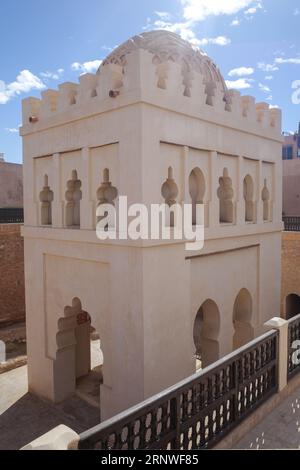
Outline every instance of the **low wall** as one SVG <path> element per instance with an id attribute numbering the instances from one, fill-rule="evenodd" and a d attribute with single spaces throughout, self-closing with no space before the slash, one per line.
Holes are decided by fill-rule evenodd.
<path id="1" fill-rule="evenodd" d="M 25 299 L 24 276 L 24 263 L 23 240 L 20 232 L 21 228 L 21 224 L 0 224 L 0 328 L 6 325 L 26 320 L 25 319 Z"/>
<path id="2" fill-rule="evenodd" d="M 281 313 L 284 318 L 286 316 L 285 301 L 286 297 L 291 294 L 298 294 L 300 297 L 300 232 L 283 232 L 282 237 L 282 260 L 281 303 Z"/>

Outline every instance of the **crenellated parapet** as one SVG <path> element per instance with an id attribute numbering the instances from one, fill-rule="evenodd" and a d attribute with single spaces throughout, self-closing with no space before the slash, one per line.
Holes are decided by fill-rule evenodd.
<path id="1" fill-rule="evenodd" d="M 201 118 L 201 114 L 216 112 L 219 117 L 223 115 L 225 120 L 230 117 L 239 124 L 255 124 L 263 131 L 267 129 L 280 133 L 281 127 L 281 114 L 279 109 L 271 109 L 268 103 L 256 103 L 252 96 L 242 96 L 237 90 L 228 90 L 219 69 L 206 55 L 196 50 L 188 43 L 170 33 L 158 34 L 152 31 L 150 39 L 149 33 L 134 38 L 118 48 L 104 61 L 96 74 L 88 73 L 79 77 L 79 83 L 66 82 L 59 85 L 59 90 L 48 90 L 43 92 L 40 99 L 28 98 L 23 101 L 23 124 L 33 126 L 37 123 L 57 115 L 75 110 L 79 115 L 81 109 L 88 113 L 88 107 L 92 106 L 93 113 L 112 108 L 133 101 L 144 101 L 180 111 L 192 112 Z"/>

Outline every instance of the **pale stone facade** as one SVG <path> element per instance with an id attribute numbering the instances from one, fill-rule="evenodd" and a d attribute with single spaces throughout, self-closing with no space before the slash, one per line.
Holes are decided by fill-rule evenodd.
<path id="1" fill-rule="evenodd" d="M 104 360 L 101 390 L 101 415 L 104 419 L 179 381 L 195 371 L 195 349 L 205 366 L 262 332 L 263 324 L 280 311 L 280 267 L 282 195 L 282 161 L 281 112 L 263 103 L 255 104 L 254 97 L 241 97 L 237 91 L 228 91 L 219 71 L 209 58 L 172 33 L 156 31 L 135 37 L 113 52 L 104 62 L 96 75 L 87 74 L 80 77 L 80 84 L 67 83 L 60 85 L 59 91 L 49 90 L 43 93 L 41 100 L 31 98 L 24 101 L 22 134 L 24 147 L 26 297 L 29 380 L 30 390 L 51 400 L 63 400 L 75 391 L 76 378 L 89 371 L 89 319 L 100 336 Z M 200 252 L 186 252 L 185 241 L 100 241 L 96 236 L 96 208 L 110 186 L 116 202 L 118 195 L 127 195 L 129 203 L 164 203 L 162 187 L 167 180 L 175 189 L 176 202 L 202 202 L 205 207 L 205 247 Z"/>

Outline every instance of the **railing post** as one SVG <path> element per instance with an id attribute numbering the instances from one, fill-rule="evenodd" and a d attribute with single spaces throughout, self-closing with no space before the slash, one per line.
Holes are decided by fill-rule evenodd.
<path id="1" fill-rule="evenodd" d="M 267 328 L 277 330 L 279 334 L 278 353 L 278 392 L 280 392 L 286 387 L 287 383 L 288 354 L 288 322 L 280 317 L 275 317 L 264 324 Z"/>

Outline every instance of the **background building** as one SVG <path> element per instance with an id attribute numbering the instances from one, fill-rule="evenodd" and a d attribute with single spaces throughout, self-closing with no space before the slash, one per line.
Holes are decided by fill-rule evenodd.
<path id="1" fill-rule="evenodd" d="M 284 135 L 284 140 L 282 153 L 283 163 L 283 216 L 300 216 L 300 122 L 299 124 L 299 131 L 293 134 Z"/>
<path id="2" fill-rule="evenodd" d="M 0 153 L 0 208 L 6 208 L 10 207 L 15 208 L 23 208 L 23 173 L 21 164 L 17 164 L 5 162 L 4 155 L 3 153 Z"/>

